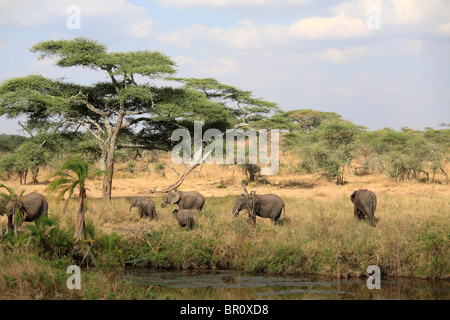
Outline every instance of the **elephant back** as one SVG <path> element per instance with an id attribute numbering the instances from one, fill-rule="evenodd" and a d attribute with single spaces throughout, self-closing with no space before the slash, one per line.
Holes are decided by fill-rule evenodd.
<path id="1" fill-rule="evenodd" d="M 284 206 L 284 202 L 278 195 L 274 194 L 263 194 L 265 195 L 260 195 L 259 194 L 258 199 L 260 202 L 260 209 L 257 215 L 264 218 L 269 218 L 274 219 L 275 217 L 279 217 Z"/>
<path id="2" fill-rule="evenodd" d="M 22 208 L 26 213 L 26 217 L 25 221 L 31 222 L 35 221 L 41 217 L 48 217 L 48 202 L 42 194 L 35 192 L 31 193 L 26 195 L 21 202 Z"/>

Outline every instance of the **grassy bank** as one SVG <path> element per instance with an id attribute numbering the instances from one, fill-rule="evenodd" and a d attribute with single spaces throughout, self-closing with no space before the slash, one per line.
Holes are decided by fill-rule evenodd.
<path id="1" fill-rule="evenodd" d="M 366 221 L 356 221 L 353 217 L 352 205 L 347 196 L 286 198 L 286 217 L 279 226 L 273 226 L 268 219 L 257 219 L 256 229 L 249 228 L 244 214 L 232 221 L 230 213 L 235 197 L 208 198 L 205 212 L 195 214 L 196 225 L 193 231 L 181 230 L 169 212 L 174 208 L 160 208 L 160 198 L 156 198 L 158 221 L 139 220 L 136 211 L 128 212 L 129 201 L 125 199 L 114 199 L 110 204 L 94 199 L 89 199 L 87 216 L 90 241 L 96 258 L 97 266 L 83 273 L 83 290 L 70 290 L 66 289 L 66 267 L 82 260 L 83 244 L 74 244 L 72 240 L 76 200 L 70 203 L 65 218 L 61 215 L 62 205 L 50 200 L 50 221 L 37 227 L 32 224 L 16 239 L 7 235 L 0 241 L 0 296 L 11 295 L 18 297 L 70 299 L 90 299 L 171 298 L 160 294 L 153 288 L 139 289 L 118 280 L 124 266 L 175 269 L 193 269 L 197 268 L 218 269 L 228 268 L 254 272 L 289 275 L 309 274 L 322 275 L 338 278 L 364 276 L 368 265 L 378 265 L 385 276 L 414 277 L 432 279 L 450 279 L 449 249 L 450 231 L 450 199 L 431 192 L 419 196 L 382 194 L 378 196 L 377 227 L 372 229 Z M 1 217 L 0 225 L 5 226 L 5 217 Z"/>

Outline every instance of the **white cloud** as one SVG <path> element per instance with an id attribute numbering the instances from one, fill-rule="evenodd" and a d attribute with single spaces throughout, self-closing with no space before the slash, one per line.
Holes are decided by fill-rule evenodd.
<path id="1" fill-rule="evenodd" d="M 450 22 L 448 22 L 441 24 L 438 28 L 438 32 L 445 35 L 450 35 Z"/>
<path id="2" fill-rule="evenodd" d="M 342 16 L 337 16 L 328 18 L 316 17 L 304 19 L 295 22 L 289 26 L 289 31 L 291 36 L 296 38 L 317 39 L 348 38 L 367 35 L 369 31 L 363 19 L 355 19 Z"/>
<path id="3" fill-rule="evenodd" d="M 277 5 L 275 6 L 290 5 L 302 5 L 309 2 L 309 0 L 155 0 L 159 3 L 164 7 L 171 7 L 169 6 L 178 7 L 228 7 L 249 6 L 253 6 L 257 5 L 262 6 Z"/>
<path id="4" fill-rule="evenodd" d="M 295 47 L 301 45 L 300 40 L 317 40 L 346 39 L 364 36 L 370 33 L 363 20 L 353 19 L 348 19 L 344 17 L 338 17 L 326 18 L 314 17 L 296 21 L 289 25 L 277 24 L 256 24 L 250 20 L 245 20 L 241 21 L 236 25 L 230 28 L 216 27 L 211 27 L 201 24 L 197 24 L 166 34 L 157 36 L 158 41 L 164 44 L 186 49 L 200 46 L 205 47 L 217 46 L 221 48 L 240 50 L 272 50 L 282 47 Z"/>
<path id="5" fill-rule="evenodd" d="M 136 23 L 130 27 L 129 31 L 130 35 L 134 38 L 150 38 L 155 35 L 157 34 L 154 30 L 154 24 L 152 20 L 150 19 L 144 19 L 141 21 Z"/>
<path id="6" fill-rule="evenodd" d="M 353 62 L 355 60 L 360 58 L 369 53 L 369 47 L 357 46 L 359 47 L 351 47 L 347 49 L 342 50 L 335 48 L 330 48 L 319 54 L 319 57 L 324 60 L 334 63 L 340 64 L 349 62 Z"/>
<path id="7" fill-rule="evenodd" d="M 128 36 L 139 38 L 147 38 L 153 35 L 152 28 L 153 22 L 147 15 L 146 9 L 129 3 L 125 0 L 80 0 L 76 1 L 72 0 L 45 0 L 41 1 L 25 0 L 20 1 L 4 0 L 0 2 L 0 26 L 23 27 L 37 27 L 50 24 L 55 25 L 60 25 L 54 29 L 59 29 L 66 28 L 66 21 L 71 14 L 66 11 L 71 6 L 78 6 L 80 10 L 81 29 L 85 26 L 86 20 L 95 21 L 96 25 L 112 29 L 117 28 L 125 32 Z"/>
<path id="8" fill-rule="evenodd" d="M 174 58 L 174 59 L 180 69 L 184 71 L 190 70 L 190 74 L 195 74 L 194 77 L 217 77 L 229 74 L 236 73 L 236 62 L 234 59 L 227 57 L 221 57 L 214 59 L 199 59 L 191 57 L 182 56 L 178 56 Z"/>
<path id="9" fill-rule="evenodd" d="M 413 40 L 406 41 L 406 43 L 400 48 L 399 53 L 403 54 L 412 55 L 418 54 L 422 52 L 423 45 L 424 45 L 423 41 L 419 39 L 417 39 Z"/>
<path id="10" fill-rule="evenodd" d="M 382 28 L 388 28 L 392 26 L 399 26 L 414 25 L 426 29 L 440 22 L 447 20 L 450 15 L 450 2 L 446 0 L 429 0 L 425 1 L 421 0 L 349 0 L 335 7 L 333 11 L 335 15 L 344 16 L 350 18 L 361 18 L 366 19 L 371 15 L 367 13 L 367 8 L 371 6 L 378 6 L 380 9 L 380 13 Z"/>

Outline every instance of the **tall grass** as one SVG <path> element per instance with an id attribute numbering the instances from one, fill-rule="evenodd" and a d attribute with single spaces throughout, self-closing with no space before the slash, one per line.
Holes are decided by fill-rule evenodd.
<path id="1" fill-rule="evenodd" d="M 138 218 L 137 212 L 128 212 L 128 200 L 116 199 L 106 204 L 97 200 L 90 200 L 89 209 L 90 222 L 98 229 L 107 234 L 115 233 L 124 239 L 121 244 L 119 260 L 127 264 L 159 268 L 187 269 L 192 268 L 208 268 L 212 269 L 231 268 L 254 272 L 262 272 L 278 274 L 297 274 L 306 273 L 340 277 L 363 276 L 369 264 L 379 265 L 385 276 L 410 276 L 422 278 L 450 278 L 449 251 L 450 224 L 450 200 L 432 193 L 419 197 L 383 194 L 379 196 L 376 216 L 377 228 L 370 227 L 367 221 L 354 220 L 352 204 L 348 197 L 324 198 L 306 198 L 302 199 L 286 198 L 286 218 L 276 227 L 267 219 L 257 218 L 256 229 L 249 228 L 244 213 L 232 220 L 231 209 L 234 203 L 234 197 L 208 198 L 205 212 L 195 213 L 196 227 L 190 232 L 179 228 L 170 213 L 172 208 L 160 209 L 160 198 L 155 198 L 159 219 L 153 222 Z"/>
<path id="2" fill-rule="evenodd" d="M 69 201 L 65 222 L 61 222 L 62 205 L 50 199 L 49 220 L 37 225 L 27 224 L 26 229 L 19 237 L 1 238 L 0 243 L 0 295 L 13 292 L 16 297 L 75 299 L 163 298 L 150 288 L 134 289 L 119 280 L 124 266 L 172 269 L 238 269 L 250 272 L 285 275 L 315 274 L 339 278 L 365 276 L 368 265 L 378 265 L 385 276 L 414 277 L 432 279 L 450 279 L 449 249 L 450 231 L 450 199 L 431 192 L 418 197 L 385 193 L 379 195 L 376 215 L 376 228 L 369 227 L 368 221 L 354 220 L 352 205 L 348 197 L 320 198 L 285 198 L 286 208 L 286 219 L 282 219 L 280 225 L 275 226 L 267 219 L 257 218 L 256 228 L 249 227 L 244 213 L 232 220 L 231 211 L 235 197 L 207 198 L 205 212 L 195 212 L 195 228 L 191 231 L 181 229 L 171 215 L 172 207 L 160 208 L 161 198 L 154 198 L 157 208 L 158 220 L 140 219 L 136 211 L 129 212 L 129 199 L 114 199 L 109 203 L 89 198 L 87 205 L 87 227 L 89 237 L 98 265 L 91 272 L 83 273 L 83 283 L 90 283 L 81 291 L 68 293 L 65 283 L 67 266 L 79 262 L 74 254 L 77 248 L 71 239 L 77 208 L 76 199 Z"/>

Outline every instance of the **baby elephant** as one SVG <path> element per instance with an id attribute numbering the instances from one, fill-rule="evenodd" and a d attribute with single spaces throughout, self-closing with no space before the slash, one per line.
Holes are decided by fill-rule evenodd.
<path id="1" fill-rule="evenodd" d="M 135 198 L 132 202 L 129 210 L 130 212 L 133 207 L 138 207 L 138 211 L 140 219 L 141 218 L 145 218 L 149 217 L 150 222 L 151 220 L 157 219 L 157 215 L 155 206 L 154 202 L 150 199 L 146 198 Z"/>
<path id="2" fill-rule="evenodd" d="M 369 219 L 371 227 L 375 227 L 375 224 L 373 220 L 377 204 L 377 198 L 375 194 L 371 191 L 366 189 L 360 189 L 353 192 L 351 196 L 351 200 L 354 204 L 354 218 L 364 219 L 364 216 L 367 215 Z"/>
<path id="3" fill-rule="evenodd" d="M 175 209 L 172 213 L 172 214 L 182 228 L 186 226 L 191 230 L 193 229 L 194 223 L 194 217 L 191 211 L 186 209 L 182 210 Z"/>

